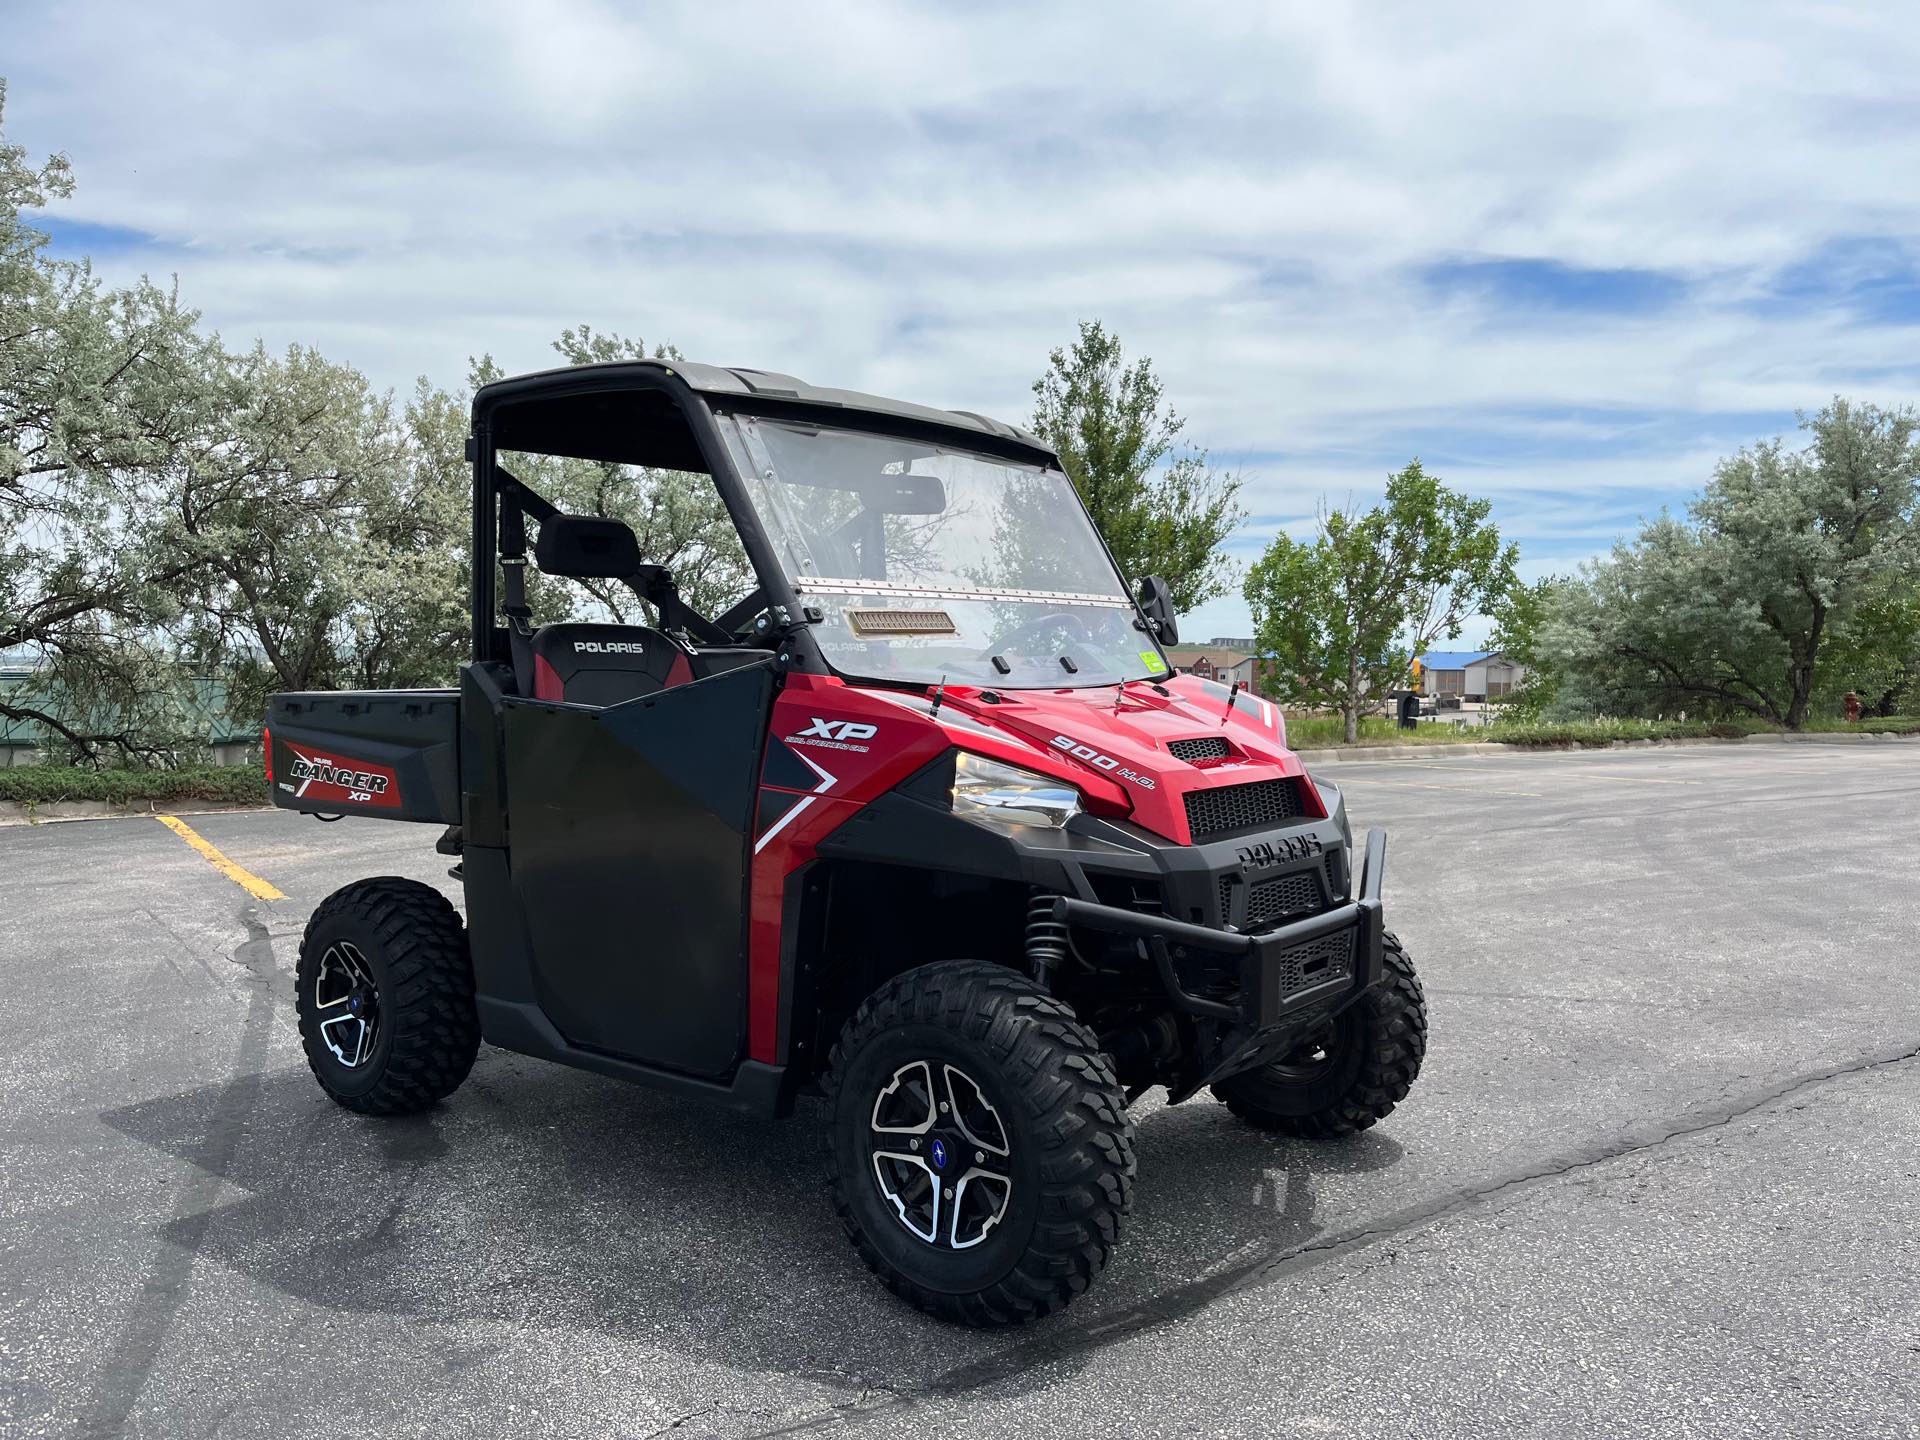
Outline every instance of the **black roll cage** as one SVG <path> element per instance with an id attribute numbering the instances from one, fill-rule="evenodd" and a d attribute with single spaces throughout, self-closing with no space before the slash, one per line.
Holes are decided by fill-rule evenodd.
<path id="1" fill-rule="evenodd" d="M 562 514 L 557 507 L 513 474 L 496 464 L 493 468 L 494 485 L 498 495 L 498 560 L 504 574 L 506 595 L 501 609 L 514 627 L 531 618 L 523 597 L 526 543 L 525 522 L 529 519 L 541 524 Z M 731 628 L 709 619 L 693 609 L 681 597 L 666 567 L 642 562 L 632 573 L 615 576 L 642 600 L 653 606 L 665 631 L 681 631 L 694 641 L 711 644 L 734 644 L 737 637 L 733 632 L 765 604 L 758 587 L 721 617 L 739 617 Z"/>
<path id="2" fill-rule="evenodd" d="M 1060 467 L 1058 457 L 1030 435 L 968 412 L 952 412 L 952 424 L 937 418 L 946 413 L 841 391 L 814 392 L 823 398 L 802 398 L 800 382 L 758 371 L 722 371 L 664 360 L 634 360 L 550 370 L 490 383 L 475 393 L 467 455 L 473 472 L 471 625 L 473 659 L 477 664 L 510 659 L 509 629 L 496 623 L 499 602 L 494 565 L 501 557 L 502 530 L 556 513 L 553 506 L 496 464 L 500 418 L 519 406 L 554 405 L 557 413 L 547 419 L 555 433 L 574 436 L 565 444 L 515 444 L 503 448 L 678 469 L 703 469 L 711 478 L 736 529 L 757 582 L 754 591 L 710 625 L 734 633 L 764 609 L 771 622 L 760 642 L 778 649 L 780 669 L 834 673 L 809 632 L 813 614 L 791 582 L 751 501 L 717 419 L 737 413 L 936 443 L 1022 463 Z M 622 394 L 665 399 L 684 421 L 694 446 L 691 452 L 665 441 L 658 453 L 645 450 L 645 437 L 623 435 L 617 423 L 604 433 L 574 435 L 560 404 Z M 727 377 L 728 386 L 692 384 L 684 371 Z M 1152 637 L 1154 625 L 1129 590 L 1138 627 Z M 1097 525 L 1092 526 L 1116 574 L 1126 579 Z"/>

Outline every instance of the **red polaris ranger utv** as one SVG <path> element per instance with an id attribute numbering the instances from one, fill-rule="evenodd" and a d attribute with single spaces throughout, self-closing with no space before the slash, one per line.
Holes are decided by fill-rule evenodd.
<path id="1" fill-rule="evenodd" d="M 1173 672 L 1160 647 L 1177 639 L 1166 585 L 1148 577 L 1136 602 L 1053 454 L 1032 434 L 983 417 L 811 386 L 785 375 L 663 361 L 597 365 L 508 379 L 479 390 L 472 411 L 474 555 L 473 639 L 457 690 L 283 694 L 270 703 L 268 761 L 276 803 L 296 810 L 438 823 L 466 894 L 466 921 L 432 888 L 392 877 L 350 884 L 314 912 L 297 965 L 299 1029 L 320 1084 L 344 1107 L 376 1115 L 421 1110 L 460 1086 L 480 1042 L 772 1116 L 819 1091 L 830 1110 L 827 1171 L 837 1212 L 866 1262 L 912 1304 L 969 1324 L 1007 1324 L 1055 1310 L 1089 1286 L 1119 1237 L 1135 1166 L 1128 1102 L 1157 1084 L 1177 1103 L 1206 1087 L 1252 1125 L 1317 1138 L 1369 1127 L 1408 1093 L 1425 1051 L 1425 1003 L 1410 960 L 1382 926 L 1383 832 L 1369 832 L 1358 862 L 1340 794 L 1302 772 L 1275 707 L 1240 689 Z M 518 452 L 709 474 L 736 528 L 755 581 L 724 614 L 698 614 L 619 521 L 560 513 L 507 469 Z M 647 602 L 656 625 L 532 624 L 525 569 L 625 586 Z"/>

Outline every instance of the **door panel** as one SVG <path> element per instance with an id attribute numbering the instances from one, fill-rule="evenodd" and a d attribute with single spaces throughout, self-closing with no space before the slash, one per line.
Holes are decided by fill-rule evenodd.
<path id="1" fill-rule="evenodd" d="M 601 710 L 509 700 L 505 710 L 508 830 L 512 884 L 532 944 L 535 996 L 570 1043 L 705 1076 L 727 1072 L 742 1053 L 745 1015 L 745 869 L 759 761 L 772 700 L 772 668 L 756 664 Z"/>

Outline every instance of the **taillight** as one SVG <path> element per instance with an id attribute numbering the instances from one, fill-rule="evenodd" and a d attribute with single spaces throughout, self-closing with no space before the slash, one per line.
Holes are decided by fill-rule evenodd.
<path id="1" fill-rule="evenodd" d="M 266 779 L 269 786 L 273 785 L 274 777 L 270 727 L 263 727 L 263 748 Z"/>

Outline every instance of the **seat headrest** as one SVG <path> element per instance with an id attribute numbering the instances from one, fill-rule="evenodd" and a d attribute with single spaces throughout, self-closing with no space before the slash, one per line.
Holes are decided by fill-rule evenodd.
<path id="1" fill-rule="evenodd" d="M 542 522 L 534 549 L 536 563 L 543 573 L 574 578 L 624 578 L 636 575 L 642 565 L 634 532 L 623 521 L 597 516 L 554 515 Z"/>

